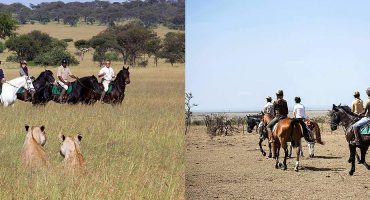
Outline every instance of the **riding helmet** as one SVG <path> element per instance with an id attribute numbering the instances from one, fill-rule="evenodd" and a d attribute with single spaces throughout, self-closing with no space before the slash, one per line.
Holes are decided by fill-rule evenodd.
<path id="1" fill-rule="evenodd" d="M 360 97 L 360 95 L 359 91 L 355 91 L 354 95 L 353 96 L 357 98 L 358 97 Z"/>
<path id="2" fill-rule="evenodd" d="M 368 87 L 366 91 L 366 93 L 369 97 L 370 95 L 370 87 Z"/>
<path id="3" fill-rule="evenodd" d="M 270 102 L 272 101 L 272 97 L 271 96 L 267 96 L 266 99 L 269 103 Z"/>
<path id="4" fill-rule="evenodd" d="M 297 96 L 296 98 L 295 96 L 295 101 L 296 103 L 300 103 L 301 102 L 301 98 Z"/>
<path id="5" fill-rule="evenodd" d="M 284 94 L 283 95 L 283 90 L 277 90 L 276 95 L 279 96 L 283 96 Z"/>
<path id="6" fill-rule="evenodd" d="M 62 64 L 67 64 L 67 59 L 63 59 L 62 62 Z"/>

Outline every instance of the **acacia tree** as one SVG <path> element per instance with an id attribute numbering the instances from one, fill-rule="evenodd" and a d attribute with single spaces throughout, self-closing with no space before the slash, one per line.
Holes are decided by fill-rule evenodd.
<path id="1" fill-rule="evenodd" d="M 154 62 L 157 67 L 159 56 L 160 58 L 160 51 L 163 46 L 159 37 L 153 37 L 147 42 L 146 47 L 146 54 L 147 52 L 149 59 L 152 56 L 154 56 Z"/>
<path id="2" fill-rule="evenodd" d="M 14 31 L 18 28 L 17 24 L 18 25 L 17 21 L 11 17 L 11 15 L 3 13 L 0 13 L 0 39 L 5 39 L 5 38 L 10 36 L 14 34 Z"/>
<path id="3" fill-rule="evenodd" d="M 74 44 L 75 46 L 78 50 L 80 54 L 81 60 L 83 60 L 84 56 L 85 53 L 89 51 L 89 42 L 86 40 L 80 39 L 82 40 L 77 40 Z"/>
<path id="4" fill-rule="evenodd" d="M 165 35 L 165 37 L 163 47 L 163 49 L 161 53 L 161 57 L 166 59 L 167 62 L 171 63 L 172 67 L 174 63 L 181 63 L 185 62 L 185 34 L 183 33 L 178 33 L 170 32 Z"/>

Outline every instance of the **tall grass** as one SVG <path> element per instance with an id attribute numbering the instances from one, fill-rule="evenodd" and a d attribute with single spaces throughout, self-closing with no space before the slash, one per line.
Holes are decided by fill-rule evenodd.
<path id="1" fill-rule="evenodd" d="M 183 133 L 184 123 L 183 99 L 184 89 L 184 67 L 175 68 L 159 67 L 161 68 L 131 69 L 131 84 L 127 86 L 126 97 L 122 105 L 116 106 L 96 104 L 91 106 L 75 105 L 60 105 L 51 102 L 44 107 L 36 107 L 28 103 L 17 101 L 13 107 L 0 108 L 0 120 L 1 124 L 0 135 L 0 199 L 184 199 L 184 137 Z M 25 137 L 24 124 L 35 125 L 45 125 L 48 139 L 45 148 L 50 164 L 47 170 L 31 173 L 24 170 L 20 162 L 20 153 Z M 86 161 L 87 173 L 81 176 L 66 175 L 61 168 L 62 157 L 58 154 L 60 145 L 57 139 L 59 133 L 67 135 L 83 134 L 81 149 Z M 75 73 L 81 75 L 90 75 L 98 69 L 75 67 Z M 16 75 L 17 69 L 6 69 L 6 73 L 11 77 Z M 43 68 L 32 68 L 34 76 L 38 74 Z"/>

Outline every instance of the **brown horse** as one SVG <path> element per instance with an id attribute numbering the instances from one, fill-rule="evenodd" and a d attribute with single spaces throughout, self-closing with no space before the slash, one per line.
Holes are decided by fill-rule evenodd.
<path id="1" fill-rule="evenodd" d="M 262 119 L 263 125 L 264 130 L 259 130 L 262 131 L 263 131 L 267 133 L 267 136 L 268 140 L 271 141 L 272 136 L 270 133 L 269 135 L 267 129 L 266 131 L 266 126 L 270 123 L 273 118 L 274 117 L 269 114 L 264 114 Z M 270 142 L 268 144 L 269 149 L 269 153 L 268 157 L 271 158 L 272 156 L 272 147 Z M 260 149 L 263 151 L 261 144 L 263 140 L 262 141 L 260 140 L 259 146 L 260 144 Z"/>
<path id="2" fill-rule="evenodd" d="M 275 130 L 274 130 L 272 138 L 273 138 L 272 149 L 273 156 L 276 160 L 275 169 L 279 168 L 281 165 L 281 163 L 279 163 L 279 157 L 280 147 L 284 150 L 284 154 L 283 169 L 285 170 L 287 169 L 286 160 L 288 156 L 288 147 L 287 142 L 291 142 L 292 146 L 297 148 L 297 158 L 295 167 L 295 171 L 298 171 L 299 164 L 299 160 L 301 148 L 301 138 L 303 137 L 303 133 L 302 128 L 299 123 L 299 122 L 293 119 L 289 118 L 285 118 L 280 120 L 276 126 Z"/>

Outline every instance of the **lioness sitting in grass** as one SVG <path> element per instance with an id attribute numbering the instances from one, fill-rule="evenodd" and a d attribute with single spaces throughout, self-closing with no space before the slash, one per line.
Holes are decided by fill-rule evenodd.
<path id="1" fill-rule="evenodd" d="M 45 166 L 47 165 L 47 159 L 46 161 L 45 151 L 43 147 L 44 146 L 46 142 L 46 138 L 45 127 L 43 126 L 39 127 L 37 126 L 33 126 L 31 127 L 27 125 L 25 125 L 26 132 L 27 132 L 25 141 L 22 149 L 21 156 L 22 161 L 25 166 L 29 168 L 35 168 Z"/>
<path id="2" fill-rule="evenodd" d="M 76 135 L 75 138 L 67 137 L 65 135 L 59 134 L 58 138 L 61 144 L 60 153 L 64 158 L 63 162 L 66 169 L 75 171 L 75 170 L 79 171 L 83 170 L 84 166 L 84 159 L 80 150 L 80 143 L 82 139 L 82 135 L 80 134 Z"/>

